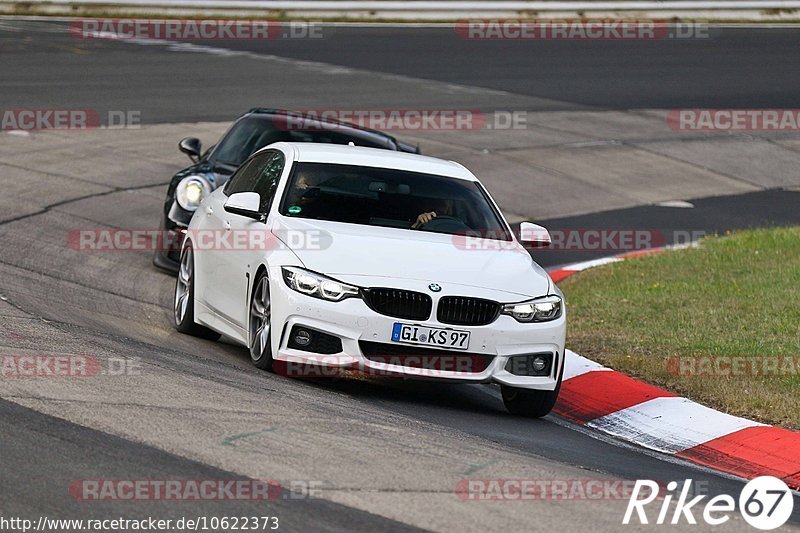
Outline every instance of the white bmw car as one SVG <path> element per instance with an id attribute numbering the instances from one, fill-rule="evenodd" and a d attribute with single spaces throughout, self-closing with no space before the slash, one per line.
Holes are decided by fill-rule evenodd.
<path id="1" fill-rule="evenodd" d="M 174 318 L 178 331 L 216 339 L 223 334 L 249 348 L 252 361 L 259 368 L 300 376 L 329 375 L 322 371 L 354 370 L 371 374 L 500 385 L 506 409 L 515 414 L 539 418 L 550 412 L 558 395 L 563 371 L 566 317 L 562 293 L 520 243 L 546 247 L 550 239 L 546 229 L 524 222 L 518 239 L 481 182 L 461 164 L 429 157 L 361 147 L 306 143 L 276 143 L 257 152 L 246 161 L 224 186 L 208 196 L 194 214 L 184 240 L 174 300 Z"/>

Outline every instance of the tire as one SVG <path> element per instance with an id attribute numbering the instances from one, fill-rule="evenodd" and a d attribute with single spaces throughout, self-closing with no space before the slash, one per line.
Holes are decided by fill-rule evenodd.
<path id="1" fill-rule="evenodd" d="M 504 404 L 507 410 L 513 415 L 531 418 L 540 418 L 545 416 L 551 412 L 557 400 L 560 390 L 563 374 L 563 364 L 556 388 L 552 391 L 535 390 L 518 388 L 505 385 L 501 385 L 501 392 Z"/>
<path id="2" fill-rule="evenodd" d="M 194 322 L 194 260 L 192 247 L 187 244 L 182 251 L 179 269 L 177 275 L 175 292 L 173 304 L 173 319 L 176 328 L 179 332 L 211 340 L 218 340 L 221 335 L 210 329 Z"/>
<path id="3" fill-rule="evenodd" d="M 271 310 L 268 274 L 264 270 L 256 278 L 249 306 L 248 344 L 253 365 L 262 370 L 273 371 L 273 359 L 271 349 Z"/>

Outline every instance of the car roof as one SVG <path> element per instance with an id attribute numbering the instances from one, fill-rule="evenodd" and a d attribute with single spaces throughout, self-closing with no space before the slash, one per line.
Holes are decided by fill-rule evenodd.
<path id="1" fill-rule="evenodd" d="M 251 115 L 282 116 L 293 116 L 306 118 L 310 121 L 317 123 L 336 124 L 348 129 L 381 137 L 390 141 L 396 144 L 397 140 L 392 136 L 382 131 L 358 125 L 329 118 L 318 113 L 313 113 L 273 108 L 252 108 L 242 116 Z"/>
<path id="2" fill-rule="evenodd" d="M 294 160 L 302 162 L 319 162 L 394 169 L 452 177 L 472 181 L 479 181 L 472 173 L 459 163 L 428 156 L 364 147 L 323 143 L 278 142 L 268 146 L 263 149 L 280 148 L 294 154 Z"/>
<path id="3" fill-rule="evenodd" d="M 337 123 L 312 117 L 308 119 L 308 127 L 302 127 L 292 128 L 299 132 L 308 131 L 324 131 L 324 124 L 330 124 L 335 125 L 333 132 L 357 139 L 361 139 L 367 142 L 380 146 L 384 149 L 396 150 L 398 147 L 396 139 L 379 131 L 370 130 L 346 123 Z M 284 113 L 271 113 L 261 112 L 255 113 L 249 112 L 237 118 L 236 122 L 243 120 L 254 118 L 260 120 L 274 122 L 276 118 L 289 116 L 304 117 L 304 115 L 290 112 Z"/>

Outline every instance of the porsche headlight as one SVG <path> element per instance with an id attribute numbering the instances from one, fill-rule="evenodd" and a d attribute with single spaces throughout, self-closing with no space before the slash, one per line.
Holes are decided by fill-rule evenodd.
<path id="1" fill-rule="evenodd" d="M 207 179 L 199 175 L 191 175 L 180 181 L 176 189 L 176 199 L 179 205 L 184 209 L 188 211 L 195 211 L 199 206 L 203 199 L 211 193 L 211 187 Z"/>
<path id="2" fill-rule="evenodd" d="M 282 270 L 284 280 L 287 285 L 294 290 L 303 294 L 330 301 L 339 301 L 352 296 L 358 296 L 359 290 L 357 287 L 343 283 L 333 279 L 317 273 L 297 267 L 283 267 Z"/>
<path id="3" fill-rule="evenodd" d="M 528 301 L 504 305 L 502 313 L 513 317 L 519 322 L 527 323 L 532 322 L 544 322 L 554 320 L 560 317 L 562 313 L 562 299 L 556 295 L 551 295 Z"/>

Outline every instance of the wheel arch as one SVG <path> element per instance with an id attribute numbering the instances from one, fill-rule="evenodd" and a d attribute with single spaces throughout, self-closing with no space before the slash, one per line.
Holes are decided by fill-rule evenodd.
<path id="1" fill-rule="evenodd" d="M 250 340 L 249 336 L 251 315 L 250 309 L 257 285 L 257 281 L 262 274 L 265 273 L 269 281 L 269 273 L 268 266 L 261 261 L 258 266 L 252 271 L 252 275 L 248 281 L 248 295 L 245 303 L 247 320 L 246 326 L 248 345 L 249 345 Z M 270 299 L 272 290 L 270 286 Z"/>

